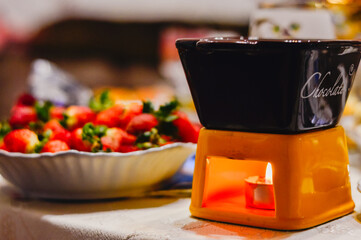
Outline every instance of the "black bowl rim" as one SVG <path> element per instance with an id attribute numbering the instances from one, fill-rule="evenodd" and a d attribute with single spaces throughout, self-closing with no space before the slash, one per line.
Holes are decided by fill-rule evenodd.
<path id="1" fill-rule="evenodd" d="M 232 37 L 213 37 L 211 38 L 181 38 L 176 40 L 176 44 L 177 48 L 182 48 L 183 43 L 187 43 L 194 47 L 207 47 L 213 49 L 220 49 L 241 48 L 250 47 L 254 48 L 263 47 L 285 47 L 289 46 L 294 47 L 321 47 L 319 48 L 328 47 L 353 46 L 357 46 L 361 47 L 361 40 L 354 40 L 332 39 L 270 39 L 254 38 Z"/>

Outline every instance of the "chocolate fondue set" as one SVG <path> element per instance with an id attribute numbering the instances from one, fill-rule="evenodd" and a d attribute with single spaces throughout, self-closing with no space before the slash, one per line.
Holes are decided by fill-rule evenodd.
<path id="1" fill-rule="evenodd" d="M 271 40 L 232 38 L 210 38 L 208 39 L 179 39 L 176 43 L 199 118 L 204 127 L 200 133 L 197 150 L 190 210 L 193 216 L 206 219 L 252 226 L 286 230 L 294 230 L 308 228 L 331 220 L 352 212 L 354 208 L 349 181 L 348 155 L 344 129 L 337 124 L 341 116 L 361 58 L 361 41 L 313 40 Z"/>

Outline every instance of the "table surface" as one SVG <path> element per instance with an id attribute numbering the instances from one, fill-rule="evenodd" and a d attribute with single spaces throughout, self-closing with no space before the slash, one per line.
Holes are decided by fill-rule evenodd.
<path id="1" fill-rule="evenodd" d="M 238 239 L 341 239 L 354 240 L 361 239 L 361 193 L 357 191 L 357 182 L 361 177 L 361 155 L 354 154 L 350 156 L 350 173 L 352 189 L 352 195 L 356 205 L 355 211 L 348 215 L 316 227 L 302 231 L 278 231 L 242 226 L 202 220 L 191 217 L 189 212 L 190 198 L 176 194 L 172 192 L 164 192 L 171 196 L 95 201 L 62 202 L 28 199 L 23 199 L 0 175 L 0 239 L 19 239 L 23 240 L 32 239 L 62 239 L 67 240 L 98 239 L 102 240 L 123 239 L 133 240 L 142 239 L 221 239 L 229 240 Z"/>

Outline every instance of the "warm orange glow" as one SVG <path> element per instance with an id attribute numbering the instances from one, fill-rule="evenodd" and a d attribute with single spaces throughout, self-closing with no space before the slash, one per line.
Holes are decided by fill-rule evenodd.
<path id="1" fill-rule="evenodd" d="M 349 4 L 357 1 L 349 0 L 327 0 L 328 3 L 333 4 Z"/>
<path id="2" fill-rule="evenodd" d="M 271 163 L 268 163 L 267 165 L 265 177 L 266 183 L 273 184 L 272 170 L 272 166 Z"/>

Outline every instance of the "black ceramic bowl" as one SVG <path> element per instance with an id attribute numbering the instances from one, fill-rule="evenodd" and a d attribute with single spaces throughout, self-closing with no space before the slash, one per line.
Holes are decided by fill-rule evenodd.
<path id="1" fill-rule="evenodd" d="M 336 126 L 341 116 L 357 70 L 361 55 L 361 42 L 357 41 L 315 40 L 254 40 L 238 38 L 212 38 L 210 39 L 182 39 L 175 41 L 180 56 L 201 123 L 208 129 L 230 130 L 273 133 L 296 133 L 310 130 Z"/>

